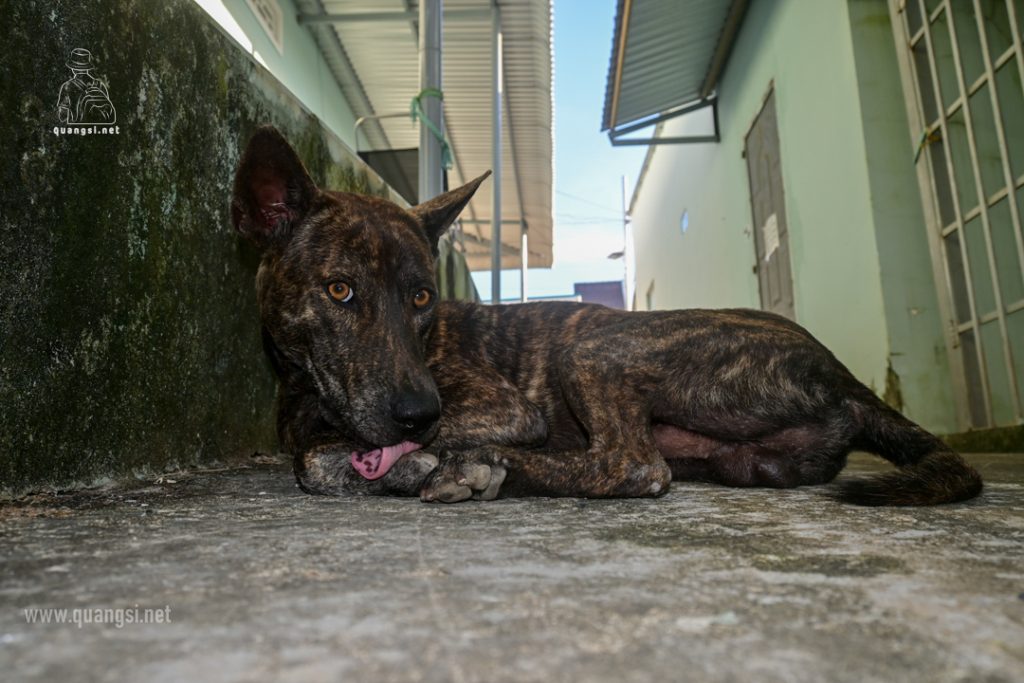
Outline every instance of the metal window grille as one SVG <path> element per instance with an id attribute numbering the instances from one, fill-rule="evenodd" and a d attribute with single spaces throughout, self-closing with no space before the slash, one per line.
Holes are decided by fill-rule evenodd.
<path id="1" fill-rule="evenodd" d="M 963 425 L 978 428 L 1024 423 L 1024 272 L 1024 86 L 1024 54 L 1021 43 L 1024 0 L 889 0 L 905 79 L 912 127 L 922 147 L 918 163 L 933 258 L 945 317 L 949 320 L 948 344 Z"/>

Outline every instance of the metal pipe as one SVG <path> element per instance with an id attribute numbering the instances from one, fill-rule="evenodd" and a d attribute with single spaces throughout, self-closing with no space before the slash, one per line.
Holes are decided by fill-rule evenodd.
<path id="1" fill-rule="evenodd" d="M 493 177 L 492 182 L 492 279 L 492 304 L 501 303 L 501 242 L 502 136 L 503 60 L 503 39 L 500 8 L 495 4 L 492 17 L 492 67 L 493 71 L 492 152 Z"/>
<path id="2" fill-rule="evenodd" d="M 630 125 L 608 131 L 609 140 L 613 146 L 674 144 L 715 143 L 720 141 L 720 131 L 718 113 L 718 101 L 716 96 L 707 100 L 704 100 L 672 110 Z M 654 125 L 711 106 L 714 131 L 713 135 L 702 135 L 675 137 L 632 138 L 622 138 L 624 134 Z"/>
<path id="3" fill-rule="evenodd" d="M 619 34 L 616 38 L 617 42 L 615 72 L 609 119 L 606 123 L 606 128 L 614 128 L 617 122 L 619 99 L 621 88 L 622 76 L 632 5 L 632 0 L 624 0 Z"/>
<path id="4" fill-rule="evenodd" d="M 632 139 L 618 139 L 612 138 L 610 141 L 613 146 L 635 146 L 640 145 L 644 146 L 664 144 L 686 144 L 709 143 L 717 143 L 721 139 L 716 135 L 706 135 L 702 136 L 678 137 Z"/>
<path id="5" fill-rule="evenodd" d="M 734 0 L 729 10 L 725 24 L 722 30 L 706 76 L 700 91 L 701 98 L 707 98 L 716 90 L 719 79 L 726 64 L 747 8 L 748 0 Z"/>
<path id="6" fill-rule="evenodd" d="M 632 301 L 630 287 L 630 265 L 629 261 L 632 256 L 632 251 L 630 247 L 628 231 L 629 221 L 627 206 L 627 186 L 628 180 L 626 175 L 622 175 L 622 214 L 623 236 L 623 267 L 624 279 L 623 284 L 624 308 L 628 311 L 632 309 L 631 302 Z"/>
<path id="7" fill-rule="evenodd" d="M 453 164 L 453 168 L 458 178 L 466 178 L 458 152 L 458 147 L 454 132 L 446 128 L 445 132 Z M 408 26 L 417 50 L 420 44 L 419 39 L 418 21 L 410 22 Z M 442 22 L 451 20 L 459 11 L 442 12 Z M 412 0 L 401 0 L 405 12 L 413 12 Z M 471 202 L 467 208 L 468 216 L 476 218 L 476 206 Z M 460 220 L 454 229 L 457 236 L 462 234 L 464 220 Z M 482 18 L 490 20 L 490 9 L 479 11 L 483 13 Z M 480 228 L 476 226 L 477 237 L 482 235 Z"/>
<path id="8" fill-rule="evenodd" d="M 409 117 L 409 111 L 386 114 L 360 116 L 355 122 L 353 129 L 353 142 L 356 153 L 360 152 L 358 138 L 359 129 L 368 121 L 378 121 L 382 119 L 390 118 Z"/>
<path id="9" fill-rule="evenodd" d="M 421 91 L 428 89 L 442 90 L 442 0 L 421 0 L 419 7 L 419 58 Z M 442 193 L 443 187 L 441 142 L 422 121 L 420 125 L 418 170 L 418 201 L 424 202 Z M 421 102 L 424 113 L 440 130 L 444 131 L 442 100 L 435 96 L 424 96 Z"/>
<path id="10" fill-rule="evenodd" d="M 609 132 L 609 136 L 615 137 L 642 129 L 647 128 L 667 120 L 693 112 L 716 104 L 716 98 L 702 99 L 639 121 L 625 126 L 612 128 Z"/>
<path id="11" fill-rule="evenodd" d="M 521 258 L 520 281 L 520 301 L 524 304 L 527 300 L 527 281 L 528 259 L 528 235 L 527 226 L 525 221 L 521 221 L 521 249 L 520 254 Z"/>

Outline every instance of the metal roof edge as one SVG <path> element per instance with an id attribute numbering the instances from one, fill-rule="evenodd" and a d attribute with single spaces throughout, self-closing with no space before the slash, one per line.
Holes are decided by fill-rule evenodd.
<path id="1" fill-rule="evenodd" d="M 700 93 L 700 98 L 707 98 L 715 91 L 728 62 L 739 31 L 742 26 L 749 0 L 733 0 L 724 25 L 718 39 L 714 53 Z"/>
<path id="2" fill-rule="evenodd" d="M 618 126 L 630 126 L 635 128 L 638 122 L 651 118 L 657 111 L 653 109 L 642 115 L 623 114 L 623 120 L 619 120 L 619 107 L 624 75 L 623 70 L 627 57 L 630 26 L 630 16 L 634 3 L 641 4 L 644 0 L 617 0 L 612 49 L 607 79 L 601 131 L 609 131 L 614 135 Z M 730 0 L 724 20 L 715 36 L 714 48 L 708 56 L 707 70 L 692 97 L 687 91 L 677 94 L 681 97 L 661 112 L 690 107 L 690 106 L 709 99 L 715 92 L 731 56 L 732 50 L 745 18 L 749 0 Z M 644 31 L 633 38 L 644 43 Z M 712 36 L 710 29 L 702 35 Z"/>
<path id="3" fill-rule="evenodd" d="M 623 22 L 624 8 L 626 0 L 617 0 L 612 39 L 612 48 L 609 65 L 601 130 L 603 132 L 611 128 L 612 108 L 612 102 L 614 91 L 614 83 L 616 78 L 620 47 L 623 43 L 620 34 L 623 28 Z"/>

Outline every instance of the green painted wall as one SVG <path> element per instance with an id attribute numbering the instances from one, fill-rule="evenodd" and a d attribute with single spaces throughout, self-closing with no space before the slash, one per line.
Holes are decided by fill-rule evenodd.
<path id="1" fill-rule="evenodd" d="M 943 333 L 936 285 L 913 158 L 916 140 L 908 123 L 891 22 L 885 0 L 853 0 L 847 4 L 853 42 L 863 140 L 869 173 L 869 195 L 878 256 L 887 334 L 889 371 L 884 397 L 919 422 L 949 434 L 958 430 L 947 348 Z"/>
<path id="2" fill-rule="evenodd" d="M 227 38 L 191 0 L 97 0 L 93 2 L 0 2 L 5 22 L 5 54 L 17 62 L 0 71 L 0 278 L 0 495 L 47 487 L 67 487 L 112 477 L 227 459 L 275 446 L 272 425 L 274 383 L 261 353 L 253 283 L 257 256 L 234 235 L 227 214 L 233 172 L 242 146 L 255 126 L 269 121 L 289 135 L 317 181 L 335 188 L 385 194 L 390 191 L 286 89 Z M 92 50 L 96 76 L 105 81 L 117 113 L 118 135 L 55 135 L 57 92 L 70 73 L 64 63 L 77 46 Z"/>
<path id="3" fill-rule="evenodd" d="M 353 129 L 356 118 L 336 81 L 313 36 L 307 28 L 298 24 L 297 18 L 298 10 L 292 0 L 277 0 L 283 12 L 283 51 L 279 52 L 258 21 L 246 0 L 197 0 L 202 5 L 221 6 L 231 15 L 262 62 L 275 78 L 346 144 L 355 148 Z M 360 142 L 365 146 L 365 139 Z"/>
<path id="4" fill-rule="evenodd" d="M 642 308 L 652 281 L 655 308 L 744 306 L 759 308 L 746 161 L 742 156 L 745 137 L 771 87 L 775 90 L 797 319 L 836 353 L 862 381 L 884 394 L 891 366 L 907 373 L 900 383 L 905 411 L 932 429 L 955 430 L 948 395 L 935 397 L 948 382 L 939 327 L 934 316 L 934 284 L 926 297 L 931 275 L 912 165 L 908 165 L 908 143 L 901 91 L 894 56 L 887 77 L 861 87 L 858 77 L 867 77 L 874 64 L 856 59 L 851 21 L 869 20 L 843 3 L 800 0 L 751 3 L 719 89 L 722 141 L 717 144 L 657 146 L 653 150 L 633 201 L 632 213 L 637 257 L 637 302 Z M 665 122 L 662 136 L 706 133 L 711 124 L 693 115 Z M 902 252 L 917 248 L 918 236 L 925 247 L 913 256 L 912 287 L 901 281 Z M 883 34 L 893 43 L 887 26 L 876 26 L 860 47 L 880 48 Z M 885 11 L 884 0 L 858 0 L 858 4 Z M 690 224 L 685 234 L 680 231 L 680 216 L 687 210 Z M 886 124 L 866 137 L 865 128 L 878 120 Z M 893 98 L 878 109 L 870 97 Z M 893 233 L 906 220 L 908 233 Z M 927 327 L 924 343 L 915 336 Z M 897 168 L 884 170 L 898 156 Z M 879 156 L 889 145 L 889 156 Z"/>

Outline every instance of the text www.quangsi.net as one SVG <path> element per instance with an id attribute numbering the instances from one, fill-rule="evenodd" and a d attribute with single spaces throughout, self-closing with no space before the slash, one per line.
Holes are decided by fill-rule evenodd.
<path id="1" fill-rule="evenodd" d="M 27 608 L 22 611 L 28 624 L 73 624 L 80 628 L 89 625 L 111 625 L 119 629 L 129 625 L 166 624 L 171 622 L 171 608 L 167 606 L 156 608 L 142 608 L 137 605 L 127 608 Z"/>

